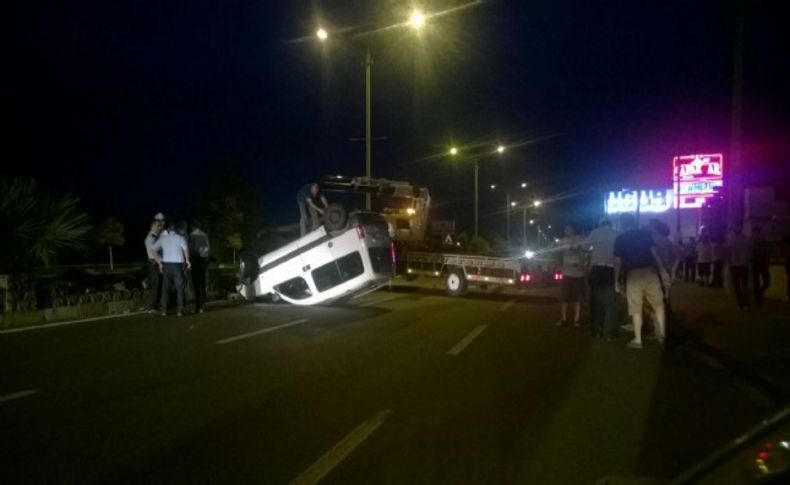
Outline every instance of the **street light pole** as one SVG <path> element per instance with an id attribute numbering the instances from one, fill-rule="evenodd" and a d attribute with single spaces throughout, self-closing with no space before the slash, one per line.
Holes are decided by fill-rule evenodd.
<path id="1" fill-rule="evenodd" d="M 526 203 L 522 208 L 522 242 L 525 249 L 527 246 L 527 231 L 526 227 L 527 223 L 527 208 Z"/>
<path id="2" fill-rule="evenodd" d="M 479 192 L 479 161 L 475 158 L 474 171 L 474 236 L 477 237 L 478 235 L 478 214 Z"/>
<path id="3" fill-rule="evenodd" d="M 506 210 L 505 214 L 506 218 L 506 240 L 509 245 L 510 239 L 510 222 L 509 215 L 511 203 L 510 199 L 510 195 L 508 191 L 506 194 Z"/>
<path id="4" fill-rule="evenodd" d="M 372 59 L 369 46 L 366 45 L 365 60 L 365 158 L 365 174 L 368 179 L 371 178 L 372 148 L 371 108 L 371 73 Z M 371 193 L 366 194 L 366 204 L 365 206 L 367 211 L 371 211 Z"/>

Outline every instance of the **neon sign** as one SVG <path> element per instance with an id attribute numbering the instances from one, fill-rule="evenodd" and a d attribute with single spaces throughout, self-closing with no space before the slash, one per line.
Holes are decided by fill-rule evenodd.
<path id="1" fill-rule="evenodd" d="M 660 213 L 665 212 L 674 206 L 673 192 L 670 188 L 666 190 L 632 190 L 610 191 L 605 205 L 605 209 L 608 214 L 613 214 L 627 212 Z"/>
<path id="2" fill-rule="evenodd" d="M 674 193 L 678 194 L 678 204 L 680 208 L 698 208 L 703 207 L 708 199 L 716 195 L 723 187 L 723 158 L 722 154 L 693 155 L 677 156 L 673 158 L 673 185 Z"/>

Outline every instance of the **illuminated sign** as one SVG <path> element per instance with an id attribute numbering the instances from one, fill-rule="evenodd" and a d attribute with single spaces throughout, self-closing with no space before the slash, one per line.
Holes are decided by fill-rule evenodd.
<path id="1" fill-rule="evenodd" d="M 699 208 L 705 205 L 707 199 L 716 195 L 723 187 L 723 158 L 721 154 L 693 155 L 677 156 L 673 158 L 673 191 L 678 194 L 678 204 L 680 208 Z"/>
<path id="2" fill-rule="evenodd" d="M 670 188 L 666 190 L 632 190 L 610 191 L 605 205 L 605 209 L 608 214 L 613 214 L 627 212 L 657 213 L 666 212 L 674 206 L 674 201 L 673 192 Z"/>

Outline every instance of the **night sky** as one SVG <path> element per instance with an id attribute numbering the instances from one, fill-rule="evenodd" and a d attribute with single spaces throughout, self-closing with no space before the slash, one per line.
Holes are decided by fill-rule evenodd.
<path id="1" fill-rule="evenodd" d="M 373 55 L 373 118 L 374 142 L 373 175 L 412 181 L 432 188 L 438 216 L 456 216 L 462 226 L 471 226 L 472 165 L 436 157 L 454 144 L 512 144 L 503 158 L 484 162 L 480 184 L 529 181 L 541 197 L 578 194 L 556 205 L 557 218 L 571 209 L 587 209 L 602 188 L 637 183 L 656 188 L 668 188 L 672 155 L 699 152 L 728 152 L 735 8 L 727 1 L 488 1 L 431 19 L 419 36 L 407 28 L 392 29 L 359 38 L 353 34 L 404 21 L 413 5 L 410 1 L 128 1 L 82 2 L 29 0 L 13 6 L 7 19 L 11 61 L 4 73 L 5 138 L 4 175 L 37 177 L 50 190 L 78 194 L 91 212 L 141 222 L 159 210 L 189 218 L 194 204 L 194 193 L 208 175 L 221 173 L 230 159 L 261 193 L 267 225 L 288 224 L 298 217 L 293 197 L 301 184 L 328 174 L 362 175 L 364 158 L 363 132 L 363 39 L 369 41 Z M 787 77 L 790 42 L 778 2 L 754 1 L 746 10 L 744 157 L 751 183 L 786 182 L 789 127 Z M 463 5 L 464 1 L 421 2 L 428 14 Z M 503 194 L 483 193 L 484 216 L 502 205 Z M 330 31 L 330 42 L 320 46 L 313 35 L 319 23 Z"/>

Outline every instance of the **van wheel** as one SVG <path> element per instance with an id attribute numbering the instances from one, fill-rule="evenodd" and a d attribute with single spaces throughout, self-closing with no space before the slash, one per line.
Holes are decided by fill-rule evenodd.
<path id="1" fill-rule="evenodd" d="M 274 303 L 279 303 L 281 300 L 281 298 L 279 294 L 275 292 L 273 293 L 271 293 L 271 302 Z"/>
<path id="2" fill-rule="evenodd" d="M 345 208 L 339 204 L 330 204 L 325 210 L 323 216 L 324 225 L 327 231 L 336 231 L 345 229 L 348 217 Z"/>
<path id="3" fill-rule="evenodd" d="M 459 269 L 452 269 L 445 274 L 445 285 L 447 294 L 451 296 L 460 296 L 466 293 L 468 287 L 464 272 Z"/>

